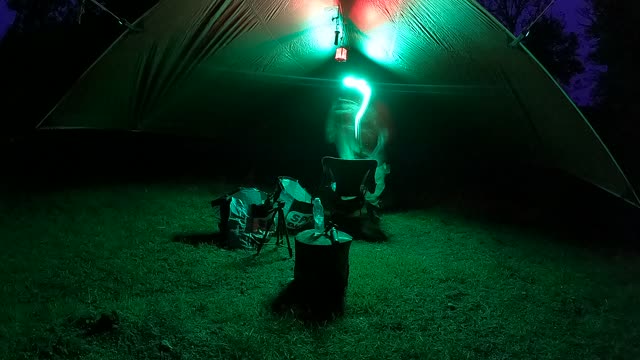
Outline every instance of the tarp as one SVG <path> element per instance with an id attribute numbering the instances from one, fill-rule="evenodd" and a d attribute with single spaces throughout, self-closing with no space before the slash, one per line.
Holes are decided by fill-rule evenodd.
<path id="1" fill-rule="evenodd" d="M 77 127 L 122 129 L 204 135 L 227 140 L 233 135 L 239 141 L 305 147 L 321 145 L 328 110 L 337 97 L 342 77 L 348 74 L 365 78 L 371 82 L 374 101 L 385 103 L 396 125 L 396 146 L 404 147 L 405 161 L 472 163 L 488 158 L 533 159 L 565 170 L 637 205 L 639 200 L 620 168 L 582 114 L 555 81 L 522 45 L 509 46 L 515 37 L 474 0 L 347 0 L 337 3 L 332 0 L 163 0 L 134 25 L 142 31 L 127 31 L 75 84 L 69 93 L 45 119 L 41 127 Z M 346 63 L 334 61 L 336 28 L 349 51 Z M 332 19 L 341 13 L 338 24 Z"/>

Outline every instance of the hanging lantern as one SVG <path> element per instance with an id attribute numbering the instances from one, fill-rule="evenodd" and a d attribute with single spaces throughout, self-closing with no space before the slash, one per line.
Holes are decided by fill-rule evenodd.
<path id="1" fill-rule="evenodd" d="M 347 49 L 344 47 L 340 47 L 336 49 L 335 60 L 339 62 L 346 62 L 347 60 Z"/>

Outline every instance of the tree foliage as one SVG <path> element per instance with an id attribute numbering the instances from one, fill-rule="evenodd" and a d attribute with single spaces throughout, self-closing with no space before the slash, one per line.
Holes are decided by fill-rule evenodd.
<path id="1" fill-rule="evenodd" d="M 574 76 L 585 71 L 584 65 L 578 56 L 580 44 L 577 34 L 570 32 L 569 33 L 564 30 L 564 24 L 559 20 L 549 16 L 544 16 L 532 28 L 530 36 L 524 39 L 524 43 L 527 47 L 557 80 L 564 86 L 569 86 Z"/>
<path id="2" fill-rule="evenodd" d="M 91 0 L 6 0 L 9 8 L 16 12 L 16 17 L 13 26 L 11 30 L 15 32 L 34 32 L 43 31 L 53 27 L 58 27 L 68 25 L 75 25 L 80 24 L 83 18 L 87 17 L 91 18 L 97 16 L 107 18 L 111 21 L 117 21 L 106 13 Z M 136 1 L 116 0 L 98 0 L 96 1 L 108 8 L 120 17 L 132 22 L 140 16 L 157 2 L 157 0 L 140 0 Z"/>
<path id="3" fill-rule="evenodd" d="M 70 23 L 77 19 L 79 14 L 82 0 L 7 0 L 8 7 L 16 12 L 16 16 L 11 30 L 19 32 L 32 32 L 41 31 L 50 27 L 66 23 Z"/>
<path id="4" fill-rule="evenodd" d="M 479 2 L 488 10 L 510 31 L 515 34 L 519 34 L 533 24 L 530 35 L 524 40 L 524 44 L 533 54 L 563 86 L 569 87 L 574 76 L 584 72 L 584 66 L 579 57 L 578 51 L 580 46 L 579 37 L 574 33 L 566 32 L 564 23 L 557 19 L 546 15 L 538 18 L 549 4 L 551 0 L 480 0 Z"/>
<path id="5" fill-rule="evenodd" d="M 599 105 L 622 116 L 635 116 L 636 120 L 640 118 L 640 113 L 637 109 L 635 96 L 637 84 L 640 80 L 640 73 L 637 69 L 637 62 L 632 54 L 638 54 L 640 47 L 640 4 L 636 1 L 589 0 L 589 6 L 583 10 L 583 16 L 587 33 L 594 41 L 594 46 L 589 59 L 597 64 L 604 66 L 604 70 L 598 73 L 594 97 Z"/>
<path id="6" fill-rule="evenodd" d="M 621 163 L 636 186 L 640 186 L 640 168 L 637 161 L 637 155 L 640 150 L 640 108 L 637 104 L 637 87 L 640 80 L 640 75 L 633 55 L 640 53 L 640 3 L 636 1 L 608 0 L 587 0 L 587 6 L 582 13 L 587 35 L 592 39 L 593 45 L 589 60 L 601 66 L 602 70 L 596 74 L 596 82 L 593 97 L 596 101 L 592 117 L 610 147 Z"/>
<path id="7" fill-rule="evenodd" d="M 513 33 L 517 33 L 534 21 L 537 16 L 541 13 L 548 4 L 549 0 L 479 0 L 480 3 L 488 10 L 509 30 Z"/>

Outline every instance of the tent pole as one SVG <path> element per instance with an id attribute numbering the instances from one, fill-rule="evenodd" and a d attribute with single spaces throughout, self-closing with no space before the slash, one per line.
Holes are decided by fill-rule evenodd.
<path id="1" fill-rule="evenodd" d="M 141 30 L 134 27 L 134 26 L 125 19 L 118 16 L 107 8 L 107 7 L 100 3 L 96 0 L 88 0 L 105 12 L 110 15 L 117 20 L 119 24 L 126 26 L 129 30 L 135 31 L 139 31 Z M 83 2 L 83 8 L 84 6 L 84 0 Z"/>
<path id="2" fill-rule="evenodd" d="M 531 24 L 524 29 L 517 38 L 510 43 L 510 46 L 517 46 L 524 38 L 528 36 L 531 29 L 542 17 L 549 9 L 555 2 L 555 0 L 551 0 L 550 2 L 542 11 Z"/>

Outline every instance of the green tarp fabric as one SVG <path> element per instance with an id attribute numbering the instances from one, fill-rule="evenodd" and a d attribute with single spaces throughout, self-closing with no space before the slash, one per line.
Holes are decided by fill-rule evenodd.
<path id="1" fill-rule="evenodd" d="M 489 157 L 534 159 L 565 170 L 637 205 L 639 199 L 614 159 L 583 116 L 548 73 L 523 46 L 509 46 L 514 37 L 474 0 L 346 0 L 339 3 L 329 0 L 163 0 L 134 24 L 142 31 L 127 31 L 79 80 L 40 126 L 135 130 L 199 135 L 228 140 L 298 144 L 322 143 L 327 114 L 340 89 L 340 80 L 346 75 L 359 75 L 372 83 L 373 101 L 386 104 L 398 128 L 396 146 L 403 146 L 415 156 L 431 162 L 471 162 Z M 336 50 L 334 32 L 337 28 L 350 53 L 344 64 L 332 60 Z M 332 19 L 341 13 L 337 23 Z"/>

